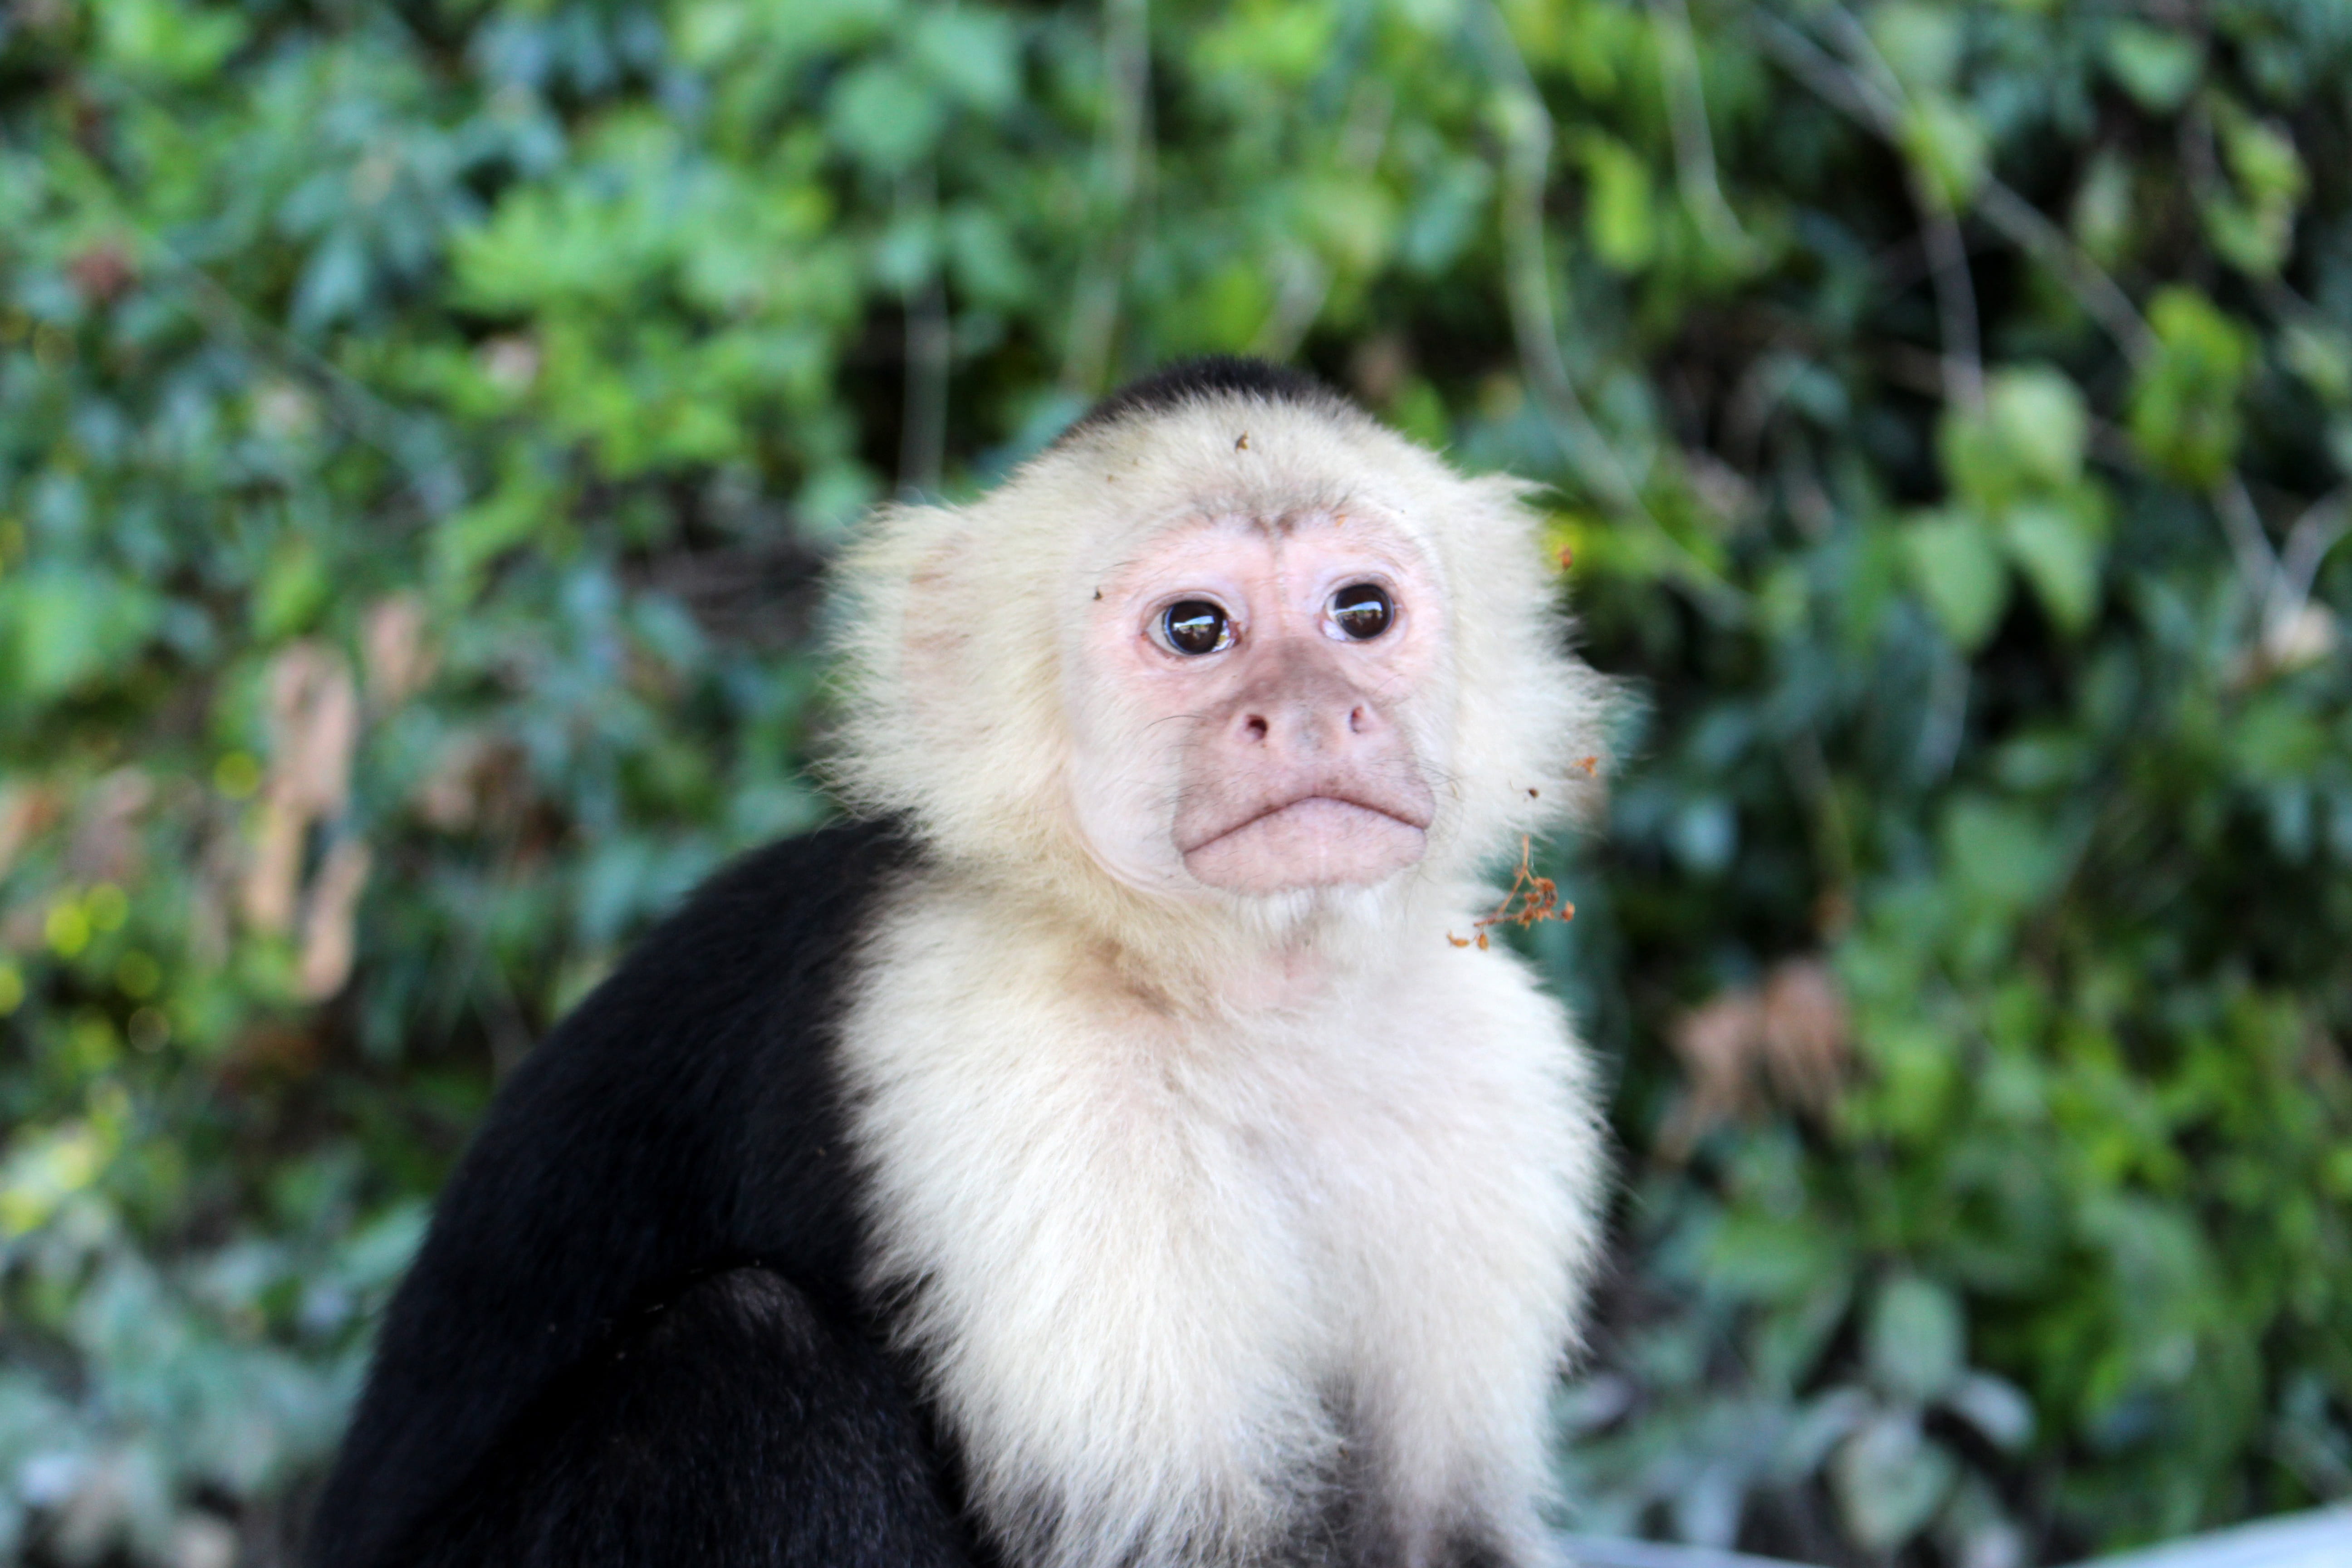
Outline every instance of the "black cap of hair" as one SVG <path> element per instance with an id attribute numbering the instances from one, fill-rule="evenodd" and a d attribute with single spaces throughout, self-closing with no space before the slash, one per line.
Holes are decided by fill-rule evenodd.
<path id="1" fill-rule="evenodd" d="M 1275 403 L 1292 403 L 1336 409 L 1354 406 L 1347 399 L 1306 372 L 1256 359 L 1232 355 L 1209 355 L 1183 360 L 1159 369 L 1106 395 L 1068 428 L 1065 436 L 1136 416 L 1171 410 L 1213 396 L 1235 395 Z"/>

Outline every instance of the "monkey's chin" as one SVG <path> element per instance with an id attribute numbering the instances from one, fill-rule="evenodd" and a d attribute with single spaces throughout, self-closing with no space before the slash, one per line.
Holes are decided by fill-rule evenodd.
<path id="1" fill-rule="evenodd" d="M 1382 812 L 1328 797 L 1315 795 L 1268 813 L 1192 848 L 1182 856 L 1186 869 L 1202 883 L 1224 891 L 1247 895 L 1267 895 L 1314 888 L 1363 886 L 1380 882 L 1420 862 L 1427 847 L 1424 830 Z"/>

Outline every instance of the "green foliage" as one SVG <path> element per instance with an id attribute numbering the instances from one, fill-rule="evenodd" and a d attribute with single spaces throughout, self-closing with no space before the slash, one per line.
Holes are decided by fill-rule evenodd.
<path id="1" fill-rule="evenodd" d="M 303 8 L 274 0 L 26 0 L 0 13 L 0 1561 L 271 1561 L 353 1389 L 369 1326 L 494 1080 L 646 924 L 724 855 L 824 815 L 803 771 L 821 707 L 811 576 L 862 506 L 899 489 L 969 493 L 1037 447 L 1116 376 L 1196 349 L 1302 358 L 1458 461 L 1546 479 L 1592 659 L 1632 679 L 1605 834 L 1559 853 L 1579 920 L 1532 937 L 1616 1069 L 1622 1265 L 1563 1409 L 1563 1470 L 1579 1521 L 1845 1561 L 2007 1568 L 2352 1492 L 2352 672 L 2340 634 L 2352 430 L 2352 20 L 2320 0 L 2127 8 L 1913 0 L 1287 0 L 1088 7 L 938 0 L 554 0 Z"/>

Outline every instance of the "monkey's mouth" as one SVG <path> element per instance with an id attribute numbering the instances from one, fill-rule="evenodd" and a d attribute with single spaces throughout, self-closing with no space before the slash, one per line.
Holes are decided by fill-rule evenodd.
<path id="1" fill-rule="evenodd" d="M 1241 818 L 1190 836 L 1180 831 L 1177 844 L 1187 869 L 1202 882 L 1232 891 L 1261 893 L 1318 886 L 1361 885 L 1379 881 L 1421 860 L 1432 814 L 1416 803 L 1318 791 L 1266 803 Z"/>

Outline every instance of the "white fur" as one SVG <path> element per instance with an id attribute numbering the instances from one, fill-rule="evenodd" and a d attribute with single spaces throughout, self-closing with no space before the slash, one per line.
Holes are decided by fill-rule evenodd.
<path id="1" fill-rule="evenodd" d="M 971 509 L 891 511 L 846 568 L 855 637 L 842 786 L 860 805 L 909 814 L 931 858 L 890 894 L 843 1031 L 856 1142 L 873 1184 L 876 1297 L 904 1304 L 903 1331 L 967 1460 L 975 1506 L 1015 1561 L 1043 1565 L 1245 1563 L 1282 1549 L 1334 1489 L 1352 1489 L 1398 1563 L 1434 1562 L 1454 1531 L 1474 1531 L 1527 1563 L 1549 1560 L 1535 1512 L 1545 1472 L 1545 1410 L 1594 1247 L 1601 1155 L 1585 1072 L 1563 1013 L 1507 953 L 1451 945 L 1494 899 L 1475 871 L 1567 806 L 1573 759 L 1594 751 L 1595 680 L 1563 652 L 1528 515 L 1508 481 L 1467 479 L 1354 413 L 1225 395 L 1081 432 Z M 1428 552 L 1451 595 L 1448 663 L 1431 695 L 1448 766 L 1425 860 L 1380 887 L 1261 898 L 1154 898 L 1108 876 L 1077 842 L 1061 634 L 1092 581 L 1153 531 L 1191 518 L 1376 510 Z"/>

